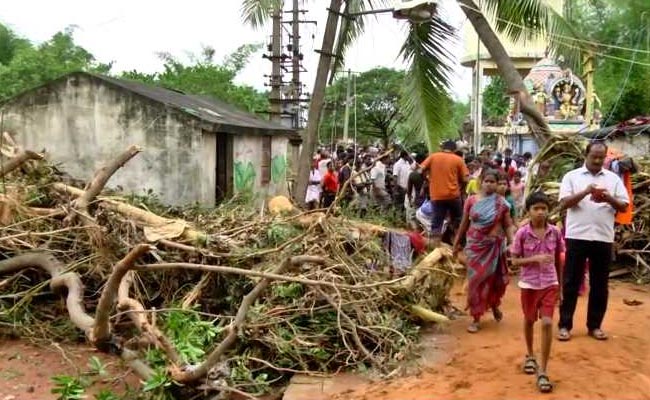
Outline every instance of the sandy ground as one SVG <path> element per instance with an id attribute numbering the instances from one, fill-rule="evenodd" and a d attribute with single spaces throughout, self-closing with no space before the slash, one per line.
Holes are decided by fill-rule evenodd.
<path id="1" fill-rule="evenodd" d="M 457 339 L 446 364 L 426 369 L 416 377 L 400 378 L 382 383 L 371 385 L 334 397 L 338 400 L 376 400 L 507 399 L 546 399 L 550 400 L 583 399 L 613 399 L 622 400 L 650 399 L 650 288 L 619 282 L 611 282 L 609 307 L 603 327 L 610 336 L 608 341 L 600 342 L 588 336 L 585 325 L 586 317 L 586 298 L 580 298 L 574 322 L 573 339 L 569 342 L 554 341 L 548 373 L 556 385 L 552 394 L 542 394 L 537 391 L 533 377 L 523 374 L 521 367 L 525 352 L 518 290 L 513 281 L 507 292 L 503 306 L 504 320 L 498 324 L 490 318 L 485 320 L 479 333 L 473 335 L 465 332 L 469 320 L 464 318 L 451 322 L 448 333 Z M 453 292 L 455 304 L 459 306 L 465 303 L 460 289 Z M 623 300 L 638 300 L 644 304 L 634 306 L 626 305 Z M 539 340 L 534 345 L 539 350 Z M 537 326 L 536 339 L 540 331 Z"/>
<path id="2" fill-rule="evenodd" d="M 54 385 L 50 378 L 56 375 L 85 376 L 91 385 L 86 392 L 87 398 L 91 399 L 102 389 L 110 390 L 116 394 L 126 393 L 127 387 L 139 388 L 139 380 L 125 368 L 118 357 L 104 355 L 87 346 L 81 345 L 61 345 L 53 343 L 48 345 L 36 345 L 21 341 L 13 341 L 1 340 L 0 345 L 0 400 L 49 400 L 58 398 L 50 392 Z M 104 377 L 90 374 L 89 359 L 94 356 L 100 358 L 107 372 Z"/>

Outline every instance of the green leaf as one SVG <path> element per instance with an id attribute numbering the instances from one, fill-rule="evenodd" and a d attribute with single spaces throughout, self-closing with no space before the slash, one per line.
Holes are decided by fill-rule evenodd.
<path id="1" fill-rule="evenodd" d="M 244 22 L 255 28 L 259 28 L 265 24 L 269 20 L 274 10 L 283 7 L 283 0 L 242 0 L 241 14 Z"/>
<path id="2" fill-rule="evenodd" d="M 336 73 L 343 68 L 346 53 L 355 40 L 359 38 L 364 32 L 366 23 L 366 19 L 370 17 L 369 15 L 346 18 L 347 17 L 341 17 L 341 25 L 335 42 L 334 53 L 337 56 L 333 59 L 329 85 L 334 81 Z M 346 0 L 343 15 L 352 15 L 366 11 L 379 8 L 386 8 L 393 4 L 388 0 Z"/>
<path id="3" fill-rule="evenodd" d="M 540 36 L 549 41 L 549 45 L 555 54 L 562 55 L 565 59 L 570 60 L 570 64 L 576 66 L 580 59 L 581 49 L 586 48 L 585 44 L 578 39 L 584 39 L 579 31 L 574 28 L 561 14 L 544 1 L 540 0 L 512 0 L 508 1 L 496 0 L 484 0 L 485 7 L 488 15 L 495 17 L 495 30 L 516 42 L 520 41 L 535 40 Z"/>
<path id="4" fill-rule="evenodd" d="M 406 80 L 402 94 L 403 105 L 402 112 L 419 135 L 426 141 L 430 150 L 436 148 L 441 137 L 449 122 L 449 110 L 451 102 L 448 92 L 449 78 L 452 62 L 448 41 L 452 38 L 454 33 L 453 28 L 436 16 L 431 22 L 422 24 L 410 24 L 409 34 L 406 41 L 401 50 L 404 61 L 409 64 Z"/>

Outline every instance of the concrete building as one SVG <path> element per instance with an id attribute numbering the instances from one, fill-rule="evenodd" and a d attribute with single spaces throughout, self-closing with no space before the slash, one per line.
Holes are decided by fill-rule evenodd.
<path id="1" fill-rule="evenodd" d="M 486 77 L 498 76 L 498 69 L 490 54 L 481 42 L 471 23 L 466 20 L 463 26 L 464 54 L 461 60 L 461 65 L 472 69 L 471 117 L 474 122 L 473 143 L 474 149 L 478 151 L 482 146 L 482 140 L 485 134 L 493 134 L 499 136 L 506 134 L 507 126 L 485 126 L 482 120 L 482 93 L 487 81 Z M 522 77 L 527 76 L 532 68 L 547 55 L 547 44 L 544 36 L 529 40 L 512 41 L 504 35 L 498 34 L 499 38 Z M 534 151 L 536 147 L 531 137 L 524 130 L 515 126 L 516 135 L 520 138 L 522 151 Z M 554 10 L 561 13 L 564 6 L 564 0 L 543 0 Z M 487 17 L 493 29 L 495 25 L 495 19 L 488 11 L 484 3 L 481 8 Z"/>
<path id="2" fill-rule="evenodd" d="M 123 188 L 126 192 L 141 193 L 145 190 L 153 190 L 166 204 L 179 205 L 197 202 L 209 206 L 236 192 L 249 191 L 261 196 L 287 193 L 288 154 L 300 143 L 294 132 L 276 123 L 264 120 L 213 98 L 186 94 L 136 82 L 83 72 L 75 72 L 17 96 L 2 105 L 3 125 L 15 134 L 16 140 L 26 148 L 37 150 L 45 149 L 50 159 L 73 177 L 88 180 L 96 169 L 131 145 L 139 145 L 144 150 L 111 178 L 109 186 Z"/>

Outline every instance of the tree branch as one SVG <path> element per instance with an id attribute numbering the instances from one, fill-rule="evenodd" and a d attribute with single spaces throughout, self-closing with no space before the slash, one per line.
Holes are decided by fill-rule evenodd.
<path id="1" fill-rule="evenodd" d="M 388 281 L 378 282 L 373 284 L 357 285 L 341 284 L 324 281 L 313 280 L 283 275 L 271 272 L 263 272 L 232 267 L 187 263 L 161 263 L 159 264 L 151 264 L 135 266 L 133 270 L 142 271 L 178 269 L 187 269 L 205 272 L 213 272 L 267 278 L 282 281 L 300 283 L 313 286 L 322 286 L 350 290 L 358 290 L 384 286 L 389 286 L 406 278 L 403 277 Z M 314 256 L 303 256 L 311 258 L 303 263 L 309 263 L 326 264 L 327 262 L 322 257 Z"/>
<path id="2" fill-rule="evenodd" d="M 103 289 L 97 306 L 93 334 L 96 346 L 101 347 L 110 340 L 111 332 L 109 320 L 111 311 L 118 295 L 118 290 L 123 279 L 126 274 L 133 266 L 136 260 L 154 248 L 145 244 L 139 244 L 134 248 L 122 259 L 116 264 Z"/>
<path id="3" fill-rule="evenodd" d="M 175 366 L 183 365 L 183 361 L 171 341 L 159 330 L 148 321 L 143 305 L 135 299 L 128 296 L 134 275 L 133 270 L 133 265 L 137 258 L 152 248 L 147 245 L 138 245 L 120 262 L 124 261 L 122 265 L 119 269 L 119 274 L 123 276 L 119 281 L 119 287 L 117 288 L 118 310 L 123 311 L 132 311 L 127 313 L 131 320 L 139 330 L 151 338 L 158 348 L 164 351 L 171 364 Z M 108 302 L 111 298 L 107 298 L 104 302 Z M 114 279 L 113 283 L 118 280 Z M 105 326 L 100 329 L 105 329 Z"/>
<path id="4" fill-rule="evenodd" d="M 159 216 L 155 214 L 123 202 L 112 199 L 99 197 L 100 205 L 105 208 L 121 214 L 129 219 L 140 227 L 154 227 L 167 225 L 173 223 L 173 220 Z M 180 237 L 185 240 L 195 242 L 204 243 L 208 236 L 205 232 L 197 231 L 186 226 Z M 53 183 L 52 188 L 58 192 L 66 194 L 76 198 L 84 195 L 84 190 L 61 183 Z"/>
<path id="5" fill-rule="evenodd" d="M 71 320 L 74 325 L 83 331 L 88 339 L 92 338 L 92 328 L 94 324 L 94 319 L 86 313 L 83 303 L 83 285 L 78 274 L 74 272 L 64 272 L 64 266 L 54 257 L 51 254 L 43 252 L 35 252 L 12 257 L 12 258 L 0 261 L 0 274 L 10 273 L 32 267 L 40 268 L 46 272 L 51 276 L 50 287 L 53 291 L 58 291 L 64 287 L 67 288 L 66 306 Z"/>
<path id="6" fill-rule="evenodd" d="M 244 297 L 236 314 L 235 318 L 230 324 L 228 328 L 228 333 L 221 343 L 209 354 L 205 361 L 195 368 L 182 370 L 172 369 L 172 376 L 174 380 L 183 383 L 191 382 L 201 378 L 206 375 L 210 368 L 220 361 L 225 352 L 233 345 L 244 327 L 248 310 L 267 287 L 271 281 L 269 277 L 265 277 Z M 272 274 L 279 276 L 291 266 L 306 263 L 325 263 L 324 258 L 309 256 L 298 256 L 285 259 L 285 261 L 274 269 Z"/>
<path id="7" fill-rule="evenodd" d="M 29 160 L 39 160 L 43 159 L 43 155 L 29 150 L 25 150 L 20 152 L 14 157 L 10 159 L 5 163 L 0 166 L 0 176 L 3 176 L 11 172 L 17 168 L 25 162 Z"/>
<path id="8" fill-rule="evenodd" d="M 73 208 L 79 213 L 71 212 L 63 221 L 68 224 L 74 223 L 80 213 L 84 217 L 84 223 L 88 224 L 92 221 L 88 209 L 89 204 L 95 199 L 104 188 L 108 181 L 117 170 L 123 166 L 136 155 L 141 152 L 141 147 L 133 145 L 126 150 L 106 166 L 102 167 L 96 171 L 91 182 L 89 182 L 84 192 L 72 204 Z"/>
<path id="9" fill-rule="evenodd" d="M 82 282 L 78 274 L 74 272 L 64 272 L 64 265 L 50 254 L 43 252 L 36 252 L 16 256 L 12 258 L 0 261 L 0 274 L 4 274 L 22 270 L 27 268 L 36 267 L 42 269 L 51 276 L 50 287 L 53 291 L 58 291 L 65 287 L 67 290 L 66 305 L 71 321 L 77 328 L 82 330 L 90 342 L 94 343 L 94 333 L 95 319 L 86 312 L 83 302 L 83 296 L 84 290 Z M 120 355 L 140 377 L 146 380 L 152 377 L 155 373 L 146 364 L 137 358 L 137 353 L 123 348 Z"/>

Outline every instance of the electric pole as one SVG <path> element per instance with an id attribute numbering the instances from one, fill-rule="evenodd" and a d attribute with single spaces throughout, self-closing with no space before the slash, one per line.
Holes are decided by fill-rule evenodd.
<path id="1" fill-rule="evenodd" d="M 270 102 L 270 119 L 281 123 L 283 110 L 281 89 L 282 83 L 282 8 L 280 7 L 273 11 L 272 18 L 272 31 L 271 44 L 270 48 L 271 52 L 272 72 L 270 78 L 270 84 L 271 88 L 269 100 Z"/>
<path id="2" fill-rule="evenodd" d="M 347 81 L 346 96 L 345 105 L 344 124 L 343 137 L 343 141 L 347 144 L 349 136 L 349 116 L 350 112 L 351 94 L 351 72 L 348 68 L 347 75 Z"/>
<path id="3" fill-rule="evenodd" d="M 585 113 L 584 117 L 588 127 L 590 129 L 594 128 L 593 118 L 594 112 L 594 85 L 593 81 L 594 69 L 594 63 L 593 65 L 594 58 L 593 51 L 588 50 L 583 57 L 583 67 L 584 75 L 586 86 L 586 96 L 585 100 L 586 102 Z"/>
<path id="4" fill-rule="evenodd" d="M 302 93 L 302 83 L 300 79 L 300 75 L 302 54 L 300 51 L 300 15 L 299 0 L 293 0 L 292 21 L 292 96 L 293 128 L 298 130 L 301 126 L 301 106 L 300 102 Z"/>

